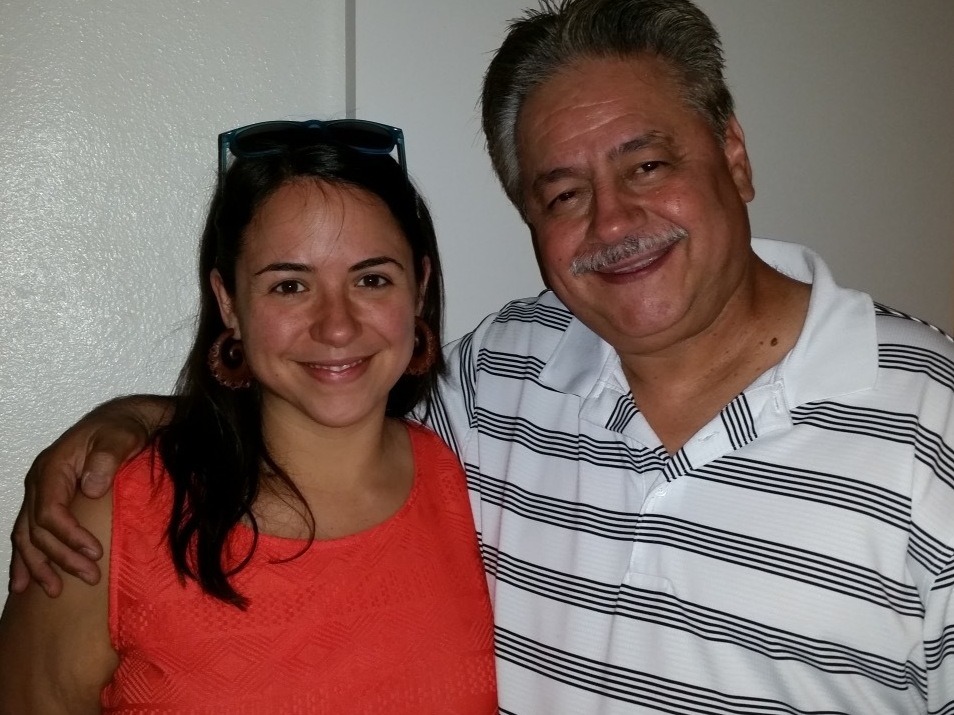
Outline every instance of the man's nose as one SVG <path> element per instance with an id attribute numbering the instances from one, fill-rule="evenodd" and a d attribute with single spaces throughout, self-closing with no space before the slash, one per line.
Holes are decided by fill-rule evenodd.
<path id="1" fill-rule="evenodd" d="M 639 198 L 616 184 L 601 187 L 594 192 L 590 228 L 592 236 L 595 240 L 614 245 L 623 238 L 636 232 L 642 228 L 646 219 L 645 211 Z"/>

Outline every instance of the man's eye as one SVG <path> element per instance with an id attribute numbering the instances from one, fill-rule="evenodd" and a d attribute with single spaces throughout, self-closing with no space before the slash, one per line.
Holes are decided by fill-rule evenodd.
<path id="1" fill-rule="evenodd" d="M 664 162 L 660 161 L 647 161 L 649 162 L 644 162 L 638 165 L 637 169 L 637 173 L 644 174 L 651 173 L 663 166 Z"/>
<path id="2" fill-rule="evenodd" d="M 554 208 L 573 199 L 577 194 L 576 190 L 567 190 L 558 194 L 547 203 L 548 208 Z"/>

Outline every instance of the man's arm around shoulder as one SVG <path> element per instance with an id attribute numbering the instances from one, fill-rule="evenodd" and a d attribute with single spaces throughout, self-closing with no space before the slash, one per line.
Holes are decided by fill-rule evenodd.
<path id="1" fill-rule="evenodd" d="M 156 396 L 129 396 L 104 403 L 85 416 L 38 456 L 26 476 L 24 503 L 15 522 L 13 536 L 14 549 L 9 586 L 12 593 L 22 593 L 33 578 L 51 596 L 58 595 L 62 587 L 61 575 L 51 564 L 91 584 L 97 583 L 101 575 L 97 563 L 103 552 L 101 542 L 75 519 L 69 508 L 78 487 L 87 497 L 98 498 L 108 491 L 118 468 L 141 451 L 149 442 L 155 431 L 169 420 L 174 402 L 171 398 Z"/>

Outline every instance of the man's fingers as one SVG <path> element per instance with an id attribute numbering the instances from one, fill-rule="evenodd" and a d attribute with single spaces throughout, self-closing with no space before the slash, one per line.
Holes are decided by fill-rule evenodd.
<path id="1" fill-rule="evenodd" d="M 80 482 L 80 488 L 85 496 L 92 498 L 99 498 L 105 495 L 110 489 L 116 473 L 127 457 L 127 454 L 119 455 L 103 451 L 94 451 L 87 457 L 86 464 Z"/>
<path id="2" fill-rule="evenodd" d="M 58 596 L 62 588 L 62 582 L 59 576 L 52 567 L 44 554 L 31 543 L 29 529 L 21 511 L 15 524 L 12 536 L 14 548 L 14 556 L 11 566 L 11 575 L 10 590 L 16 594 L 25 590 L 31 578 L 39 583 L 46 593 L 52 597 Z M 28 573 L 23 575 L 24 570 Z"/>
<path id="3" fill-rule="evenodd" d="M 25 536 L 27 527 L 26 518 L 22 506 L 15 521 L 11 539 L 14 545 L 10 568 L 10 577 L 8 587 L 9 592 L 14 593 L 21 593 L 26 589 L 29 584 L 31 577 L 29 570 L 16 545 L 18 531 L 22 532 L 20 539 Z"/>
<path id="4" fill-rule="evenodd" d="M 103 551 L 100 541 L 77 521 L 68 508 L 59 504 L 52 504 L 38 509 L 36 523 L 30 527 L 30 542 L 45 554 L 47 558 L 64 570 L 90 583 L 97 583 L 99 570 L 94 561 L 102 557 Z"/>
<path id="5" fill-rule="evenodd" d="M 26 477 L 24 504 L 14 535 L 15 556 L 11 564 L 10 588 L 19 590 L 24 587 L 24 569 L 50 593 L 59 593 L 62 586 L 60 575 L 64 571 L 92 584 L 98 582 L 101 573 L 95 561 L 103 556 L 103 548 L 99 541 L 74 518 L 69 509 L 79 487 L 91 498 L 103 498 L 110 489 L 115 473 L 122 463 L 142 449 L 148 440 L 151 431 L 166 418 L 166 401 L 154 398 L 138 400 L 128 399 L 103 404 L 65 432 L 35 460 Z"/>
<path id="6" fill-rule="evenodd" d="M 51 562 L 64 571 L 92 585 L 98 582 L 100 578 L 99 568 L 95 561 L 86 555 L 89 550 L 87 543 L 91 541 L 98 546 L 98 541 L 87 531 L 77 524 L 71 535 L 81 536 L 84 541 L 64 541 L 59 537 L 40 527 L 33 527 L 30 531 L 30 543 L 40 553 L 40 557 L 49 566 Z M 36 577 L 29 553 L 22 550 L 24 558 L 32 574 Z M 38 565 L 38 569 L 43 569 L 43 565 Z M 49 579 L 36 579 L 42 582 Z"/>
<path id="7" fill-rule="evenodd" d="M 143 446 L 148 439 L 148 435 L 139 423 L 129 421 L 128 430 L 107 431 L 103 434 L 98 433 L 90 443 L 81 478 L 80 487 L 83 493 L 89 498 L 99 498 L 106 494 L 111 487 L 116 473 L 123 464 L 142 450 Z"/>
<path id="8" fill-rule="evenodd" d="M 47 559 L 66 571 L 92 584 L 99 580 L 99 570 L 94 561 L 102 556 L 102 546 L 92 534 L 80 525 L 68 508 L 76 493 L 77 485 L 70 464 L 65 464 L 59 471 L 47 466 L 48 479 L 27 479 L 25 503 L 28 517 L 32 516 L 29 525 L 30 543 L 45 554 Z M 23 554 L 33 574 L 33 566 L 29 558 Z M 36 468 L 44 469 L 39 459 Z"/>
<path id="9" fill-rule="evenodd" d="M 17 550 L 14 550 L 11 561 L 8 588 L 8 593 L 22 593 L 27 587 L 31 579 L 30 573 L 25 563 Z"/>

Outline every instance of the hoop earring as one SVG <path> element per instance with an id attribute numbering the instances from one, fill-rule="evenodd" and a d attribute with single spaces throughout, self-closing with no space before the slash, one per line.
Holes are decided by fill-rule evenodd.
<path id="1" fill-rule="evenodd" d="M 435 365 L 439 348 L 436 337 L 428 324 L 418 315 L 415 319 L 415 331 L 414 348 L 411 359 L 405 371 L 405 375 L 420 376 L 425 374 Z"/>
<path id="2" fill-rule="evenodd" d="M 213 376 L 219 384 L 231 389 L 241 389 L 248 388 L 252 383 L 252 376 L 245 358 L 244 348 L 241 341 L 233 338 L 234 333 L 233 329 L 226 329 L 219 336 L 210 348 L 208 356 L 208 365 Z"/>

